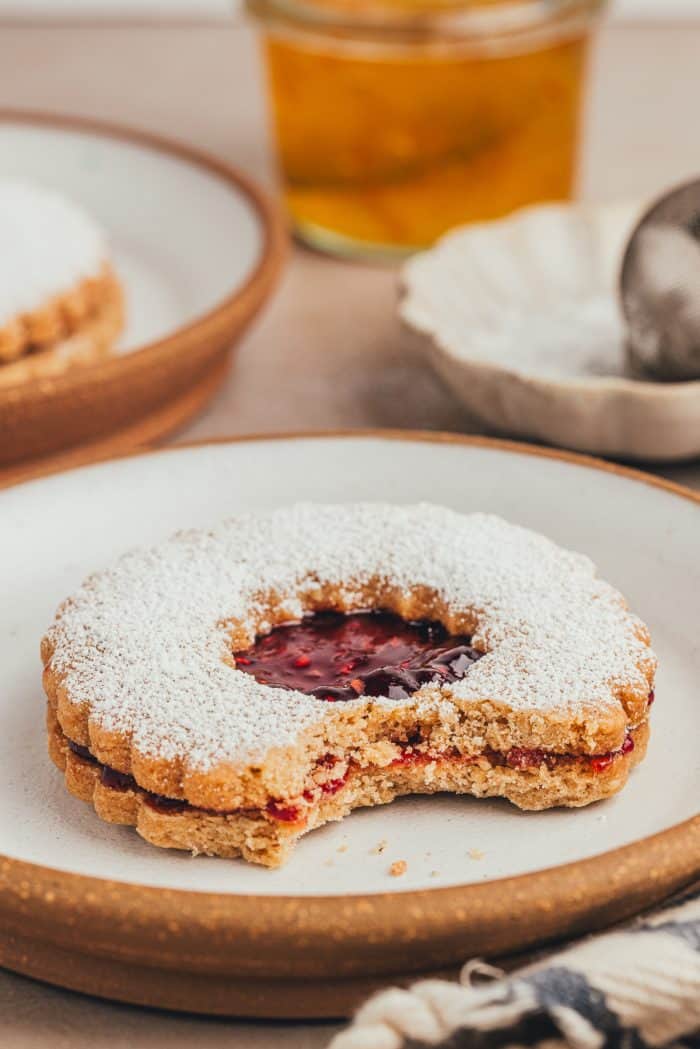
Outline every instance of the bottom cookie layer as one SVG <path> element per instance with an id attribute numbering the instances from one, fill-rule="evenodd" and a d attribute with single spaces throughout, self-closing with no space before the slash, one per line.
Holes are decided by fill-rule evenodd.
<path id="1" fill-rule="evenodd" d="M 99 764 L 74 752 L 49 706 L 48 715 L 49 754 L 64 775 L 68 790 L 79 799 L 92 803 L 98 816 L 107 822 L 134 826 L 139 834 L 153 845 L 224 857 L 242 857 L 252 862 L 275 868 L 286 862 L 298 838 L 327 822 L 340 820 L 356 808 L 385 804 L 403 795 L 447 792 L 482 797 L 504 797 L 523 809 L 539 810 L 557 806 L 580 807 L 611 796 L 623 787 L 632 768 L 643 759 L 650 734 L 647 720 L 628 733 L 633 745 L 616 753 L 602 767 L 573 757 L 552 766 L 547 761 L 521 768 L 493 762 L 485 756 L 467 759 L 450 756 L 418 761 L 401 761 L 386 767 L 354 768 L 335 790 L 323 794 L 300 815 L 289 809 L 244 809 L 229 813 L 210 812 L 175 803 L 170 809 L 168 799 L 158 799 L 131 785 L 105 784 Z"/>

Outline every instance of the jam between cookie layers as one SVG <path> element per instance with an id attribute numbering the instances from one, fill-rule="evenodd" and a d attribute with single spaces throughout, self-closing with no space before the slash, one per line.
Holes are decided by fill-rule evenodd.
<path id="1" fill-rule="evenodd" d="M 234 654 L 235 666 L 269 687 L 298 690 L 328 702 L 350 701 L 362 695 L 385 696 L 396 701 L 406 699 L 427 682 L 449 683 L 461 679 L 485 653 L 473 648 L 470 635 L 451 636 L 439 621 L 404 621 L 396 614 L 378 609 L 347 614 L 329 611 L 307 615 L 301 621 L 286 623 L 258 638 L 253 646 Z M 489 749 L 479 754 L 463 754 L 456 750 L 437 752 L 421 750 L 419 737 L 401 743 L 401 753 L 391 761 L 392 766 L 426 765 L 432 762 L 475 762 L 482 757 L 492 765 L 524 770 L 543 765 L 552 770 L 564 764 L 584 760 L 595 774 L 605 772 L 617 758 L 630 754 L 636 744 L 628 731 L 620 749 L 602 754 L 590 755 L 559 754 L 539 748 L 512 748 L 504 754 Z M 68 745 L 74 756 L 98 766 L 103 786 L 116 790 L 141 791 L 147 804 L 163 813 L 184 811 L 193 808 L 184 801 L 141 790 L 134 778 L 97 761 L 88 748 L 69 740 Z M 343 789 L 357 768 L 350 761 L 340 774 L 305 790 L 297 803 L 271 798 L 265 807 L 266 814 L 283 823 L 305 822 L 305 809 L 321 796 L 334 795 Z M 332 771 L 340 763 L 337 757 L 327 753 L 318 764 Z M 649 695 L 649 707 L 654 701 L 653 690 Z M 225 810 L 208 810 L 223 815 Z"/>

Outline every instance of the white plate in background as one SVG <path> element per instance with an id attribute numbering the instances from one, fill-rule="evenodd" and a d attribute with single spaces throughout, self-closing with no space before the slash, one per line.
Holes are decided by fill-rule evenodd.
<path id="1" fill-rule="evenodd" d="M 7 177 L 30 180 L 59 191 L 82 205 L 105 230 L 115 266 L 125 288 L 127 325 L 118 346 L 124 353 L 166 337 L 209 313 L 248 282 L 261 260 L 264 244 L 264 231 L 260 215 L 248 194 L 193 160 L 162 148 L 154 141 L 122 138 L 88 127 L 52 126 L 18 118 L 0 120 L 0 179 Z"/>

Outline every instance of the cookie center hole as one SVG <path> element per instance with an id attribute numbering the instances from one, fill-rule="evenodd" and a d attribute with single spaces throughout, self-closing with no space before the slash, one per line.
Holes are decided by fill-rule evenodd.
<path id="1" fill-rule="evenodd" d="M 461 679 L 483 654 L 472 647 L 470 636 L 449 634 L 440 623 L 426 620 L 406 621 L 394 613 L 383 611 L 365 611 L 354 613 L 321 612 L 305 616 L 301 621 L 280 625 L 266 635 L 259 637 L 250 649 L 234 653 L 237 669 L 252 675 L 261 684 L 297 690 L 329 702 L 352 700 L 362 695 L 404 699 L 429 682 L 445 684 Z"/>

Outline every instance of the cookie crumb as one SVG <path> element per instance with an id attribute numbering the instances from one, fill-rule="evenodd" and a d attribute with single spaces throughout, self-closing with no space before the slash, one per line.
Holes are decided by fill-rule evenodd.
<path id="1" fill-rule="evenodd" d="M 338 854 L 339 853 L 343 853 L 347 851 L 348 849 L 348 845 L 346 844 L 341 844 L 337 849 Z"/>
<path id="2" fill-rule="evenodd" d="M 399 877 L 406 873 L 408 866 L 407 862 L 404 860 L 397 860 L 392 863 L 389 869 L 390 876 Z"/>
<path id="3" fill-rule="evenodd" d="M 432 870 L 430 873 L 431 878 L 432 877 L 438 877 L 440 876 L 440 872 L 436 870 Z"/>
<path id="4" fill-rule="evenodd" d="M 384 852 L 387 847 L 388 843 L 386 840 L 381 840 L 373 849 L 369 850 L 371 855 L 378 855 Z"/>
<path id="5" fill-rule="evenodd" d="M 468 851 L 468 855 L 470 859 L 477 860 L 481 860 L 485 857 L 485 853 L 477 848 L 473 848 Z"/>

